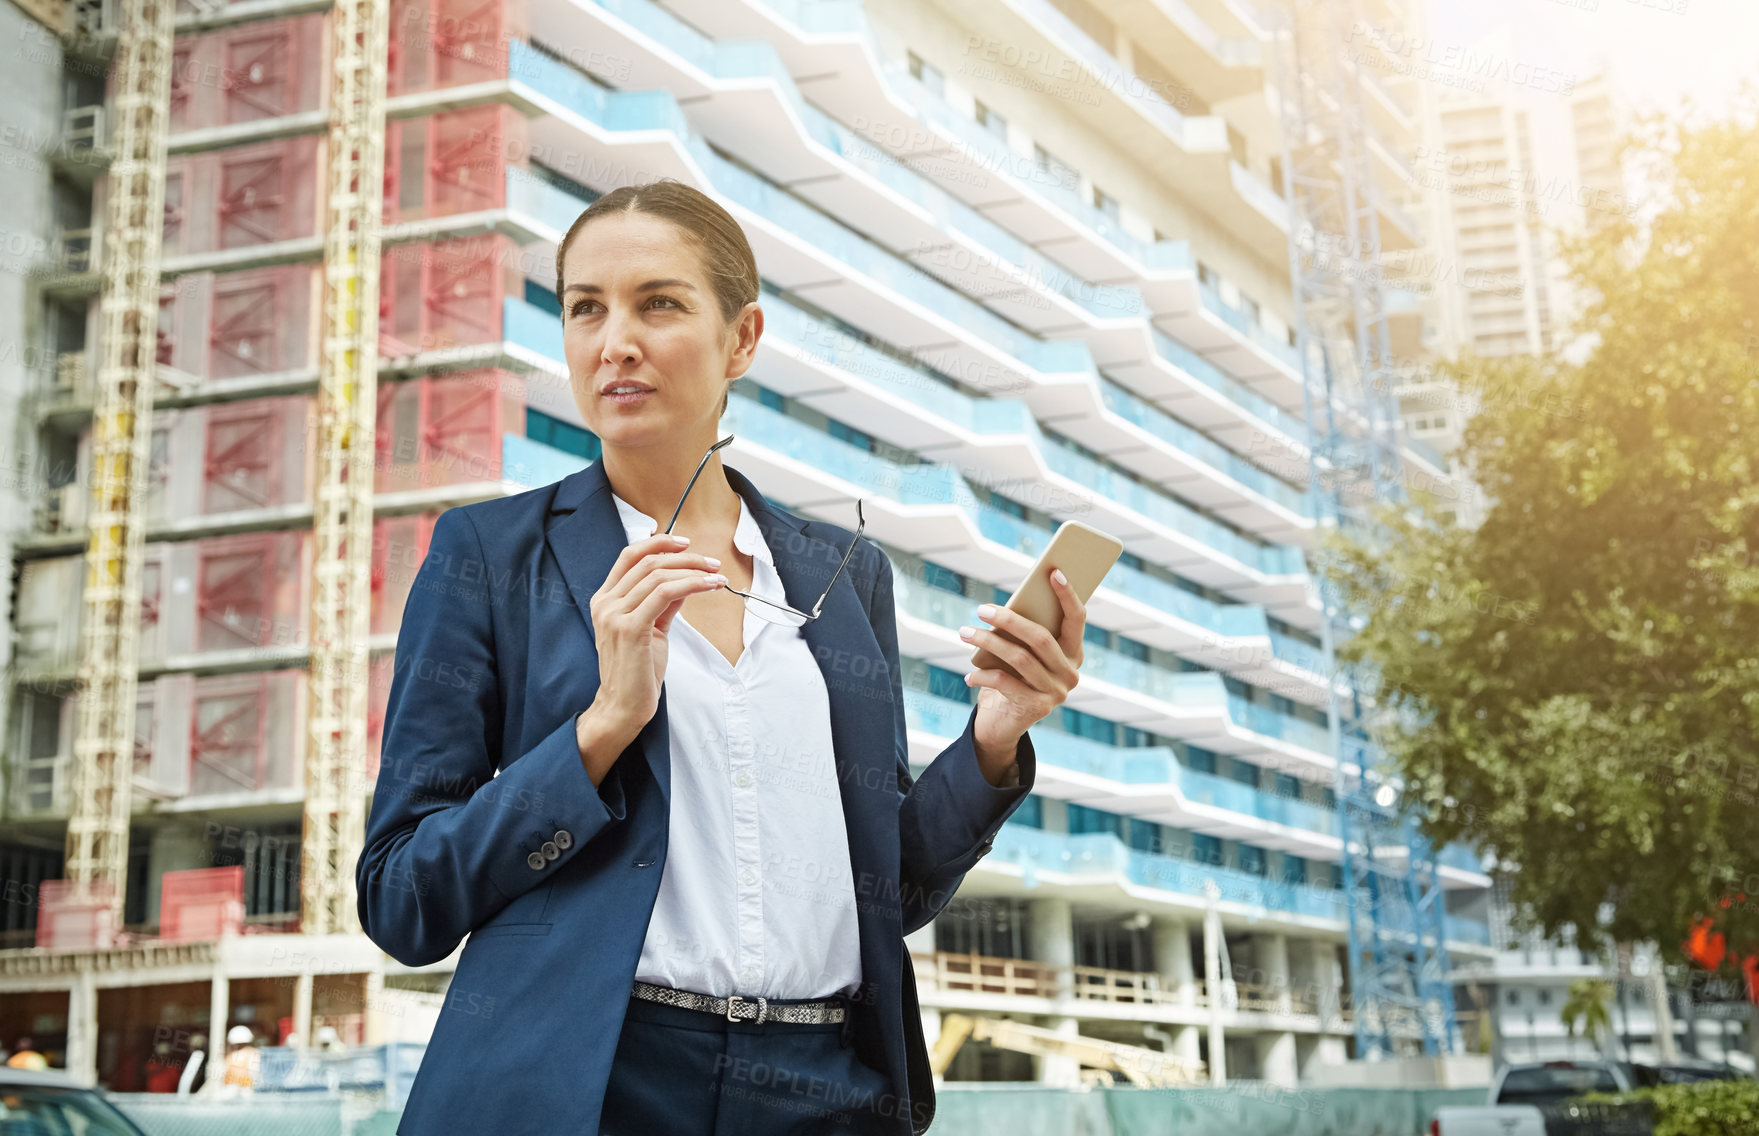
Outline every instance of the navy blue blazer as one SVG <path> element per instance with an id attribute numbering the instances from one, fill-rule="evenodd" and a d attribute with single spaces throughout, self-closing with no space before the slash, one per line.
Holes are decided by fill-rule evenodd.
<path id="1" fill-rule="evenodd" d="M 604 1092 L 667 851 L 671 780 L 665 687 L 654 715 L 596 788 L 583 768 L 574 721 L 593 701 L 600 681 L 589 603 L 628 541 L 600 460 L 556 483 L 509 497 L 449 509 L 440 515 L 408 596 L 397 644 L 375 793 L 356 878 L 361 926 L 388 955 L 412 967 L 445 959 L 469 935 L 397 1131 L 407 1136 L 469 1132 L 596 1134 Z M 913 781 L 909 767 L 890 561 L 878 547 L 863 539 L 814 620 L 801 629 L 825 678 L 858 916 L 863 985 L 853 1000 L 854 1044 L 863 1061 L 889 1074 L 899 1098 L 886 1107 L 898 1136 L 926 1130 L 934 1112 L 934 1091 L 905 936 L 941 911 L 1035 782 L 1036 760 L 1029 734 L 1018 744 L 1019 785 L 997 789 L 983 778 L 974 749 L 975 706 L 961 734 Z M 746 476 L 722 465 L 763 531 L 790 604 L 808 610 L 848 547 L 852 529 L 802 518 L 768 503 Z"/>

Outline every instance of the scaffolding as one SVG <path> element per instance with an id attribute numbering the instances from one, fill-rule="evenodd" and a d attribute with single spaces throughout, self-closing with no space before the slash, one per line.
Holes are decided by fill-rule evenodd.
<path id="1" fill-rule="evenodd" d="M 1290 205 L 1289 262 L 1310 441 L 1310 474 L 1335 524 L 1360 536 L 1373 534 L 1375 506 L 1403 500 L 1394 363 L 1383 283 L 1379 190 L 1374 181 L 1358 73 L 1346 64 L 1345 48 L 1357 23 L 1354 0 L 1279 0 L 1273 43 L 1276 90 L 1282 129 L 1284 198 Z M 1351 617 L 1321 576 L 1322 642 L 1330 685 L 1328 728 L 1338 762 L 1337 777 L 1349 975 L 1355 1012 L 1357 1058 L 1369 1060 L 1455 1052 L 1460 1048 L 1444 936 L 1445 899 L 1432 845 L 1400 807 L 1396 781 L 1378 766 L 1379 749 L 1369 741 L 1377 710 L 1361 693 L 1361 676 L 1340 670 L 1335 648 Z M 1340 694 L 1336 677 L 1348 678 L 1347 691 Z"/>
<path id="2" fill-rule="evenodd" d="M 161 295 L 161 257 L 292 239 L 310 162 L 297 138 L 167 160 L 168 133 L 223 116 L 228 124 L 285 114 L 321 61 L 294 48 L 316 27 L 308 20 L 284 20 L 193 46 L 174 43 L 175 5 L 167 0 L 124 0 L 115 10 L 114 159 L 108 175 L 92 422 L 87 546 L 81 604 L 73 752 L 62 793 L 68 810 L 65 874 L 72 887 L 64 905 L 89 915 L 92 945 L 108 945 L 125 920 L 131 802 L 137 774 L 153 780 L 153 729 L 137 740 L 143 613 L 156 634 L 164 553 L 146 563 L 145 531 L 164 494 L 149 469 L 155 446 L 154 386 L 187 355 L 191 381 L 271 373 L 279 361 L 297 367 L 303 268 L 289 265 L 225 274 L 223 281 L 184 278 L 170 295 Z M 326 151 L 321 314 L 313 437 L 312 554 L 301 887 L 304 929 L 317 933 L 357 930 L 352 875 L 364 831 L 373 687 L 368 674 L 373 572 L 373 500 L 378 471 L 379 235 L 385 178 L 385 108 L 389 26 L 388 0 L 348 0 L 335 6 L 329 18 L 329 127 Z M 207 413 L 204 512 L 275 505 L 304 468 L 281 469 L 283 410 L 215 407 Z M 273 574 L 254 571 L 231 593 L 204 550 L 197 560 L 198 650 L 221 647 L 215 635 L 255 647 L 290 638 L 269 621 L 271 598 L 260 593 Z M 196 51 L 223 51 L 234 105 L 193 104 L 186 80 Z M 224 715 L 224 746 L 257 743 L 246 764 L 262 765 L 261 713 L 249 730 Z M 230 537 L 234 555 L 262 560 L 276 537 L 268 533 Z M 264 779 L 232 761 L 219 770 L 231 789 L 261 789 Z M 191 768 L 204 760 L 199 698 L 192 708 Z M 260 689 L 268 675 L 244 680 Z"/>
<path id="3" fill-rule="evenodd" d="M 316 934 L 359 932 L 353 869 L 364 839 L 367 780 L 367 648 L 370 625 L 376 442 L 379 280 L 389 11 L 386 0 L 338 0 L 332 12 L 327 192 L 324 239 L 322 330 L 316 421 L 310 655 L 301 886 L 301 929 Z"/>
<path id="4" fill-rule="evenodd" d="M 157 327 L 175 0 L 122 0 L 114 65 L 116 146 L 108 187 L 99 324 L 101 360 L 97 369 L 91 444 L 91 486 L 80 651 L 78 711 L 64 877 L 73 884 L 76 902 L 104 909 L 95 936 L 101 941 L 123 921 L 135 755 L 138 639 L 141 613 L 145 502 L 152 442 L 154 385 L 157 381 Z"/>

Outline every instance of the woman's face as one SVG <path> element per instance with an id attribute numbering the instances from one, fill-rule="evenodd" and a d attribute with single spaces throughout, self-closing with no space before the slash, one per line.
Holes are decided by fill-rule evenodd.
<path id="1" fill-rule="evenodd" d="M 725 321 L 696 243 L 672 222 L 643 213 L 619 213 L 594 220 L 576 233 L 563 262 L 564 353 L 574 395 L 586 426 L 607 445 L 632 447 L 653 444 L 675 444 L 683 437 L 712 437 L 717 433 L 721 400 L 728 383 L 749 369 L 762 328 L 761 309 L 748 303 L 730 327 Z M 632 395 L 612 393 L 621 383 L 642 388 Z"/>

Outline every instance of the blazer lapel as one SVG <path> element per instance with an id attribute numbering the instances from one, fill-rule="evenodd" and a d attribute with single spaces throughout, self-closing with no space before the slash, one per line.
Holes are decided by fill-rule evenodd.
<path id="1" fill-rule="evenodd" d="M 896 820 L 891 678 L 849 572 L 863 559 L 853 556 L 826 599 L 819 617 L 794 632 L 806 640 L 823 675 L 828 694 L 835 760 L 852 856 L 894 845 Z M 550 511 L 562 515 L 545 534 L 588 634 L 588 649 L 581 668 L 597 685 L 597 652 L 589 604 L 628 541 L 600 459 L 559 482 Z M 816 525 L 771 507 L 751 480 L 723 462 L 728 481 L 745 499 L 768 544 L 789 604 L 808 611 L 848 548 L 813 535 Z M 655 712 L 637 738 L 665 801 L 670 804 L 670 753 L 665 684 Z"/>

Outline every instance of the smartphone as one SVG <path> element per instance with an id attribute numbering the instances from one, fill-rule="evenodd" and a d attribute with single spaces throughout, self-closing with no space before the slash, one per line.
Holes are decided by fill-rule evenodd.
<path id="1" fill-rule="evenodd" d="M 1054 637 L 1060 632 L 1063 618 L 1062 606 L 1049 576 L 1051 568 L 1060 568 L 1078 598 L 1085 604 L 1121 553 L 1124 545 L 1120 541 L 1106 533 L 1080 522 L 1069 520 L 1062 523 L 1005 606 L 1049 630 Z M 1000 669 L 1021 678 L 1011 665 L 979 645 L 972 654 L 971 665 L 978 669 Z M 987 628 L 1014 642 L 1020 641 L 1000 627 Z"/>

